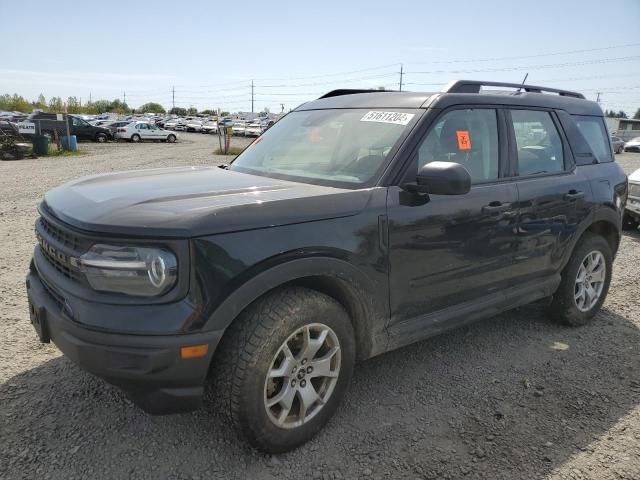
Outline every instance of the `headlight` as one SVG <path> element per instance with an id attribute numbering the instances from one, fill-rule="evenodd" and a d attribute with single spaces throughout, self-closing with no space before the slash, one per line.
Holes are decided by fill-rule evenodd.
<path id="1" fill-rule="evenodd" d="M 117 292 L 137 296 L 157 296 L 165 293 L 175 285 L 177 278 L 177 261 L 175 255 L 164 249 L 156 248 L 95 244 L 89 250 L 79 258 L 80 267 L 92 288 L 99 291 Z"/>

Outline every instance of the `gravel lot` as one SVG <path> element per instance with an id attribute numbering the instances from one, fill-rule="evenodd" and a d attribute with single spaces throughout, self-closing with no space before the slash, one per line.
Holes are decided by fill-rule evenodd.
<path id="1" fill-rule="evenodd" d="M 82 157 L 0 162 L 0 474 L 0 478 L 103 479 L 125 478 L 326 479 L 354 478 L 619 479 L 640 479 L 640 289 L 637 279 L 640 272 L 640 232 L 624 236 L 616 264 L 610 293 L 604 309 L 591 325 L 573 330 L 549 322 L 540 306 L 529 306 L 376 358 L 357 366 L 351 389 L 334 419 L 313 441 L 294 452 L 274 457 L 255 452 L 234 437 L 225 418 L 209 406 L 195 413 L 163 417 L 148 416 L 125 399 L 118 390 L 79 369 L 51 345 L 40 345 L 28 320 L 24 280 L 34 243 L 33 229 L 37 204 L 46 190 L 78 176 L 116 170 L 164 166 L 220 163 L 225 160 L 212 154 L 217 145 L 216 137 L 184 133 L 179 144 L 81 144 Z M 617 160 L 628 173 L 640 167 L 640 154 L 617 155 Z"/>

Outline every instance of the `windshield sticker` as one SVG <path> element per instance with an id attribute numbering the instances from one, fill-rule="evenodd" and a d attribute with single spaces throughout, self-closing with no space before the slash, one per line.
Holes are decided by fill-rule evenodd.
<path id="1" fill-rule="evenodd" d="M 472 146 L 471 145 L 471 141 L 469 131 L 465 130 L 456 130 L 458 145 L 458 150 L 471 150 Z"/>
<path id="2" fill-rule="evenodd" d="M 402 125 L 407 125 L 415 115 L 415 114 L 404 113 L 400 112 L 378 111 L 369 111 L 362 117 L 360 121 L 367 122 L 371 122 L 388 123 Z"/>

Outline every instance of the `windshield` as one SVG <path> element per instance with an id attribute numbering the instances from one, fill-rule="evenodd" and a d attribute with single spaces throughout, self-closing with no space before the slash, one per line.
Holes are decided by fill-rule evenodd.
<path id="1" fill-rule="evenodd" d="M 293 112 L 285 116 L 243 152 L 231 165 L 230 169 L 248 173 L 311 183 L 337 183 L 360 186 L 372 181 L 376 175 L 387 164 L 387 157 L 402 135 L 417 119 L 416 111 L 371 111 L 360 109 L 337 109 Z"/>

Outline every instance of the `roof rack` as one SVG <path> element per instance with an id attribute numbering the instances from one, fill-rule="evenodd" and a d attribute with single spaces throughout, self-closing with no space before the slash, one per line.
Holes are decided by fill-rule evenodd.
<path id="1" fill-rule="evenodd" d="M 337 89 L 329 92 L 319 97 L 319 99 L 334 97 L 339 96 L 355 94 L 364 93 L 389 92 L 391 90 L 367 89 Z"/>
<path id="2" fill-rule="evenodd" d="M 443 90 L 444 93 L 480 93 L 481 86 L 486 86 L 505 87 L 521 89 L 533 93 L 540 93 L 545 92 L 556 93 L 563 96 L 585 99 L 584 95 L 580 93 L 566 90 L 523 84 L 498 82 L 493 82 L 469 80 L 459 80 L 449 83 Z"/>

